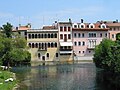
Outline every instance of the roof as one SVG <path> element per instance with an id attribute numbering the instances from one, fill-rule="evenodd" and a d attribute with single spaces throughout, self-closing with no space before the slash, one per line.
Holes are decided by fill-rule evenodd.
<path id="1" fill-rule="evenodd" d="M 116 23 L 107 23 L 105 24 L 109 27 L 120 27 L 120 22 Z"/>
<path id="2" fill-rule="evenodd" d="M 21 26 L 17 28 L 19 29 L 17 30 L 29 30 L 31 28 L 27 26 Z"/>
<path id="3" fill-rule="evenodd" d="M 87 31 L 106 31 L 110 28 L 101 28 L 101 25 L 104 23 L 83 23 L 85 26 L 85 28 L 74 28 L 74 26 L 72 30 L 79 30 L 84 31 L 82 30 Z M 91 28 L 88 26 L 93 24 L 94 26 L 95 27 Z M 79 25 L 81 24 L 80 22 Z M 105 23 L 105 25 L 106 25 L 106 24 Z"/>
<path id="4" fill-rule="evenodd" d="M 56 27 L 54 26 L 43 26 L 43 30 L 47 30 L 56 29 Z"/>

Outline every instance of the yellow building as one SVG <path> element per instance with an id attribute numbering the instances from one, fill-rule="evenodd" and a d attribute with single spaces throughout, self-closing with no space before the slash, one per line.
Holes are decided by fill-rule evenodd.
<path id="1" fill-rule="evenodd" d="M 53 26 L 46 26 L 44 27 L 42 28 L 44 29 L 33 29 L 27 30 L 27 44 L 29 47 L 29 51 L 31 54 L 31 60 L 34 61 L 58 61 L 59 59 L 59 51 L 58 36 L 58 29 Z"/>

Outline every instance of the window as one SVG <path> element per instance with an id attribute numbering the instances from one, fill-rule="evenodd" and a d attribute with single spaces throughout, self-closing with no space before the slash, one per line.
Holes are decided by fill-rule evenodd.
<path id="1" fill-rule="evenodd" d="M 91 51 L 88 52 L 91 53 Z"/>
<path id="2" fill-rule="evenodd" d="M 39 60 L 41 56 L 39 52 L 38 55 Z"/>
<path id="3" fill-rule="evenodd" d="M 54 47 L 53 43 L 51 43 L 51 47 Z"/>
<path id="4" fill-rule="evenodd" d="M 29 33 L 28 38 L 31 39 L 31 34 L 30 35 Z"/>
<path id="5" fill-rule="evenodd" d="M 102 33 L 100 33 L 100 37 L 102 37 Z"/>
<path id="6" fill-rule="evenodd" d="M 107 33 L 106 32 L 105 37 L 107 37 Z"/>
<path id="7" fill-rule="evenodd" d="M 84 37 L 84 33 L 82 33 L 82 37 Z"/>
<path id="8" fill-rule="evenodd" d="M 49 58 L 49 53 L 47 53 L 46 57 Z"/>
<path id="9" fill-rule="evenodd" d="M 55 43 L 55 47 L 57 47 L 57 43 Z"/>
<path id="10" fill-rule="evenodd" d="M 25 32 L 24 35 L 27 35 L 27 32 Z"/>
<path id="11" fill-rule="evenodd" d="M 50 34 L 48 34 L 48 38 L 50 38 Z"/>
<path id="12" fill-rule="evenodd" d="M 78 35 L 79 39 L 81 36 L 81 34 L 79 32 Z"/>
<path id="13" fill-rule="evenodd" d="M 71 27 L 68 27 L 68 31 L 71 31 L 70 28 Z"/>
<path id="14" fill-rule="evenodd" d="M 51 34 L 51 38 L 53 38 L 53 34 Z"/>
<path id="15" fill-rule="evenodd" d="M 58 53 L 56 53 L 56 57 L 58 57 Z"/>
<path id="16" fill-rule="evenodd" d="M 78 45 L 81 46 L 81 42 L 78 42 Z"/>
<path id="17" fill-rule="evenodd" d="M 44 37 L 47 38 L 47 34 L 44 34 Z"/>
<path id="18" fill-rule="evenodd" d="M 40 34 L 38 34 L 38 38 L 40 38 Z"/>
<path id="19" fill-rule="evenodd" d="M 71 35 L 69 33 L 68 35 L 68 39 L 71 39 Z"/>
<path id="20" fill-rule="evenodd" d="M 63 34 L 60 34 L 60 39 L 63 39 Z"/>
<path id="21" fill-rule="evenodd" d="M 43 38 L 43 34 L 42 33 L 41 38 Z"/>
<path id="22" fill-rule="evenodd" d="M 112 38 L 114 38 L 114 34 L 112 34 Z"/>
<path id="23" fill-rule="evenodd" d="M 37 34 L 35 34 L 35 38 L 37 38 Z"/>
<path id="24" fill-rule="evenodd" d="M 68 49 L 71 49 L 71 46 L 68 46 Z"/>
<path id="25" fill-rule="evenodd" d="M 29 47 L 31 48 L 31 43 L 29 43 Z"/>
<path id="26" fill-rule="evenodd" d="M 66 25 L 64 28 L 64 31 L 67 31 Z"/>
<path id="27" fill-rule="evenodd" d="M 82 46 L 85 46 L 85 42 L 83 40 Z"/>
<path id="28" fill-rule="evenodd" d="M 55 32 L 55 38 L 57 38 L 57 34 Z"/>
<path id="29" fill-rule="evenodd" d="M 83 24 L 82 26 L 81 24 L 81 28 L 84 28 Z"/>
<path id="30" fill-rule="evenodd" d="M 89 37 L 96 37 L 96 33 L 92 32 L 90 32 L 89 35 Z"/>
<path id="31" fill-rule="evenodd" d="M 74 35 L 75 39 L 77 36 L 75 32 Z"/>
<path id="32" fill-rule="evenodd" d="M 60 27 L 60 31 L 63 31 L 63 27 Z"/>
<path id="33" fill-rule="evenodd" d="M 37 44 L 36 42 L 35 47 L 38 48 L 38 43 Z"/>
<path id="34" fill-rule="evenodd" d="M 34 43 L 32 43 L 32 48 L 34 48 Z"/>
<path id="35" fill-rule="evenodd" d="M 34 39 L 34 34 L 32 34 L 32 38 Z"/>
<path id="36" fill-rule="evenodd" d="M 83 53 L 85 52 L 84 50 Z"/>
<path id="37" fill-rule="evenodd" d="M 48 48 L 50 48 L 50 43 L 48 43 Z"/>
<path id="38" fill-rule="evenodd" d="M 78 52 L 81 53 L 81 51 Z"/>
<path id="39" fill-rule="evenodd" d="M 74 25 L 74 28 L 77 28 L 77 25 Z"/>
<path id="40" fill-rule="evenodd" d="M 77 42 L 74 42 L 74 45 L 77 46 Z"/>

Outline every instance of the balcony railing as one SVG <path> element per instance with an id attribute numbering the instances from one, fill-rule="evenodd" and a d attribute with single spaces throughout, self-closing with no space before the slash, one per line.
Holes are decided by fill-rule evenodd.
<path id="1" fill-rule="evenodd" d="M 47 51 L 47 47 L 45 48 L 38 48 L 38 51 Z"/>

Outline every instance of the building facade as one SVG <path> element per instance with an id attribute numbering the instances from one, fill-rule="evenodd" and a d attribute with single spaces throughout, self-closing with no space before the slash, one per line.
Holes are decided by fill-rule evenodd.
<path id="1" fill-rule="evenodd" d="M 31 25 L 29 24 L 26 26 L 20 26 L 14 30 L 12 31 L 14 32 L 18 32 L 22 37 L 26 38 L 28 47 L 29 47 L 29 52 L 31 53 L 32 61 L 65 61 L 82 60 L 92 60 L 95 46 L 100 44 L 100 43 L 104 38 L 108 38 L 114 41 L 116 40 L 116 34 L 120 33 L 120 22 L 117 21 L 119 20 L 113 21 L 99 21 L 95 23 L 84 23 L 82 18 L 80 23 L 72 23 L 71 19 L 68 20 L 70 21 L 64 22 L 56 22 L 51 26 L 45 26 L 41 29 L 31 29 Z"/>

